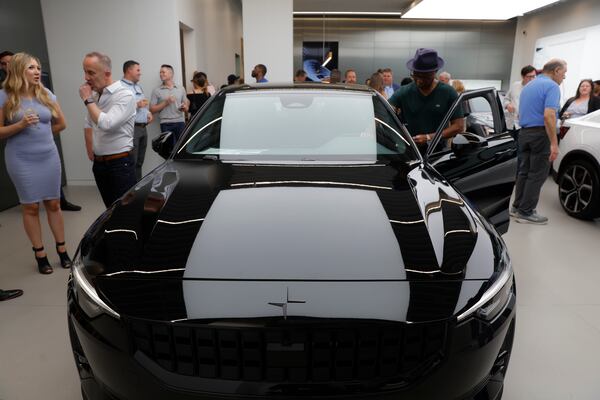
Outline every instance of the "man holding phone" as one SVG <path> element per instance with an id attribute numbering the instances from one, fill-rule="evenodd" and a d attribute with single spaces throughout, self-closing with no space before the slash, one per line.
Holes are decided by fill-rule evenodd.
<path id="1" fill-rule="evenodd" d="M 175 84 L 173 80 L 174 73 L 172 65 L 163 64 L 160 69 L 160 78 L 163 84 L 154 90 L 151 96 L 150 107 L 150 112 L 158 115 L 160 123 L 161 132 L 171 131 L 174 143 L 178 140 L 182 133 L 185 126 L 185 114 L 188 110 L 189 104 L 184 88 Z"/>

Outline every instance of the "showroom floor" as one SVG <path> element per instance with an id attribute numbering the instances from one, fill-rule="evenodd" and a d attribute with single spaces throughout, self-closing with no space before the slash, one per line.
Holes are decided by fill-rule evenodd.
<path id="1" fill-rule="evenodd" d="M 556 185 L 549 180 L 545 186 L 538 210 L 550 218 L 548 226 L 521 225 L 514 222 L 505 236 L 516 272 L 518 292 L 518 313 L 515 345 L 506 384 L 504 400 L 524 399 L 529 400 L 590 400 L 600 398 L 600 291 L 600 221 L 585 222 L 572 219 L 564 214 L 556 198 Z M 69 347 L 66 320 L 66 283 L 69 271 L 56 268 L 53 275 L 43 276 L 36 272 L 33 256 L 21 225 L 19 208 L 14 208 L 0 213 L 0 288 L 23 288 L 26 294 L 17 299 L 0 303 L 0 400 L 19 400 L 44 399 L 69 400 L 80 399 L 78 379 Z M 70 187 L 67 191 L 69 200 L 84 206 L 83 212 L 65 213 L 68 247 L 73 254 L 78 239 L 103 208 L 96 187 Z M 45 245 L 55 266 L 58 262 L 49 230 L 44 222 Z"/>

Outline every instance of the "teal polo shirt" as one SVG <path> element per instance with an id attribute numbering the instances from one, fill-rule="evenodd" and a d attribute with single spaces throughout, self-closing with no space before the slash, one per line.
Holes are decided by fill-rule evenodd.
<path id="1" fill-rule="evenodd" d="M 430 94 L 426 96 L 421 93 L 414 82 L 399 88 L 388 100 L 390 104 L 401 110 L 401 117 L 411 135 L 428 134 L 436 132 L 444 117 L 454 102 L 458 97 L 458 93 L 449 85 L 439 82 L 435 88 Z M 451 116 L 450 121 L 464 117 L 463 111 L 460 105 Z"/>

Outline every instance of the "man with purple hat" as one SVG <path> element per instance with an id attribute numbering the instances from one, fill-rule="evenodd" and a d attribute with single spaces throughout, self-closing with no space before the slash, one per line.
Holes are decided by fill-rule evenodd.
<path id="1" fill-rule="evenodd" d="M 425 152 L 427 148 L 427 143 L 432 140 L 438 127 L 458 96 L 457 92 L 449 85 L 444 84 L 436 80 L 436 72 L 444 66 L 444 60 L 438 56 L 436 49 L 419 48 L 412 59 L 407 62 L 407 68 L 411 71 L 412 83 L 401 87 L 388 100 L 391 105 L 399 109 L 401 120 L 405 123 L 407 128 L 421 152 Z M 450 125 L 443 130 L 443 138 L 450 138 L 464 131 L 464 117 L 462 109 L 458 107 L 450 119 Z"/>

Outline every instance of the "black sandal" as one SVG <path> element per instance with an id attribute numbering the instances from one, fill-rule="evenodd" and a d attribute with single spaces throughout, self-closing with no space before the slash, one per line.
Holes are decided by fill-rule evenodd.
<path id="1" fill-rule="evenodd" d="M 65 242 L 64 241 L 60 243 L 56 242 L 56 248 L 60 261 L 62 268 L 69 269 L 72 265 L 72 261 L 69 256 L 66 250 L 63 252 L 59 252 L 59 247 L 61 246 L 65 246 Z"/>
<path id="2" fill-rule="evenodd" d="M 41 257 L 37 257 L 37 254 L 35 257 L 38 264 L 38 269 L 41 274 L 50 274 L 54 271 L 53 270 L 47 258 L 47 256 Z M 39 248 L 32 247 L 33 252 L 39 252 L 44 251 L 44 247 L 43 246 Z"/>

